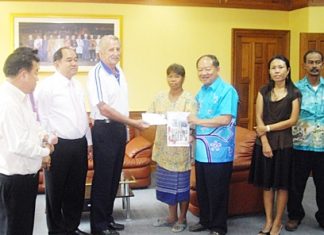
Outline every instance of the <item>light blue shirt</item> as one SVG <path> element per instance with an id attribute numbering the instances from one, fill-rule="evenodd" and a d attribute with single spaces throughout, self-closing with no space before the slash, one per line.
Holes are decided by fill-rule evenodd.
<path id="1" fill-rule="evenodd" d="M 226 126 L 214 127 L 205 127 L 197 125 L 196 128 L 196 138 L 195 159 L 200 162 L 217 163 L 229 162 L 233 161 L 234 156 L 235 134 L 235 127 L 237 114 L 238 100 L 238 95 L 235 89 L 230 85 L 224 82 L 220 76 L 209 86 L 203 86 L 196 96 L 196 99 L 199 107 L 197 115 L 199 119 L 209 119 L 224 115 L 232 115 L 232 120 L 230 124 Z"/>
<path id="2" fill-rule="evenodd" d="M 321 76 L 319 85 L 316 92 L 305 76 L 303 79 L 299 81 L 296 85 L 302 94 L 301 110 L 300 111 L 299 119 L 296 125 L 293 129 L 293 148 L 298 150 L 320 152 L 324 152 L 324 80 Z"/>

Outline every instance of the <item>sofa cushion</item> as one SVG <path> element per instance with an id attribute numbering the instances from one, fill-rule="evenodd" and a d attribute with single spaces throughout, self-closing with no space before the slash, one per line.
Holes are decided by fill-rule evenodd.
<path id="1" fill-rule="evenodd" d="M 240 158 L 236 158 L 233 163 L 233 171 L 237 171 L 248 170 L 250 169 L 251 159 L 250 157 L 238 157 Z"/>
<path id="2" fill-rule="evenodd" d="M 151 158 L 144 157 L 142 158 L 137 158 L 139 157 L 134 158 L 130 158 L 127 156 L 125 156 L 123 164 L 123 168 L 136 168 L 144 166 L 150 165 L 151 161 Z"/>
<path id="3" fill-rule="evenodd" d="M 124 175 L 125 179 L 135 179 L 137 181 L 141 179 L 150 179 L 151 169 L 149 165 L 146 166 L 134 168 L 123 168 Z"/>
<path id="4" fill-rule="evenodd" d="M 142 136 L 138 136 L 130 140 L 126 146 L 125 153 L 126 156 L 132 158 L 138 154 L 140 152 L 146 149 L 150 149 L 152 145 L 152 143 L 147 140 L 143 137 Z"/>

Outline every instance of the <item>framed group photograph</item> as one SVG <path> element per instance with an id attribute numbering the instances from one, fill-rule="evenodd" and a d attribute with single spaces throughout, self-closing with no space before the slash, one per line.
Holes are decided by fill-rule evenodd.
<path id="1" fill-rule="evenodd" d="M 33 15 L 29 16 L 19 15 L 12 15 L 13 29 L 13 36 L 14 48 L 25 46 L 33 48 L 38 50 L 38 55 L 40 59 L 40 71 L 52 71 L 54 70 L 52 57 L 55 51 L 62 47 L 70 47 L 74 49 L 78 55 L 79 71 L 88 71 L 90 67 L 97 63 L 98 59 L 98 44 L 102 36 L 107 35 L 114 35 L 120 38 L 121 36 L 121 16 L 117 16 L 93 17 L 89 16 L 85 17 L 79 16 L 55 16 Z"/>

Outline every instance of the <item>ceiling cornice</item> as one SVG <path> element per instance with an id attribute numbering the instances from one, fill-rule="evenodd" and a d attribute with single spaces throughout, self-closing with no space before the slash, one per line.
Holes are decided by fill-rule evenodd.
<path id="1" fill-rule="evenodd" d="M 50 1 L 34 0 L 15 0 L 14 2 L 64 2 L 87 3 L 92 3 L 115 4 L 129 4 L 152 5 L 182 6 L 208 7 L 233 8 L 254 9 L 277 10 L 288 11 L 302 8 L 310 6 L 324 6 L 324 0 L 260 0 L 256 1 L 248 0 L 54 0 Z"/>

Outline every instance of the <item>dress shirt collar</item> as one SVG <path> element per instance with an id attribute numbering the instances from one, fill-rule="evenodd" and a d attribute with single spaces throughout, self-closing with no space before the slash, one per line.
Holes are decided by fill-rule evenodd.
<path id="1" fill-rule="evenodd" d="M 18 100 L 18 101 L 22 102 L 26 101 L 27 97 L 27 96 L 28 95 L 23 92 L 18 88 L 9 82 L 5 80 L 4 85 L 5 86 L 7 87 L 9 92 L 13 93 Z"/>
<path id="2" fill-rule="evenodd" d="M 70 79 L 66 77 L 58 71 L 56 71 L 56 73 L 54 75 L 57 80 L 63 84 L 67 86 L 69 86 L 69 84 L 73 83 L 73 78 Z"/>
<path id="3" fill-rule="evenodd" d="M 100 60 L 101 65 L 104 69 L 109 75 L 112 75 L 117 78 L 118 82 L 119 81 L 120 75 L 120 73 L 117 67 L 115 67 L 116 73 L 112 73 L 114 72 L 105 64 L 101 61 Z"/>
<path id="4" fill-rule="evenodd" d="M 307 76 L 305 76 L 303 80 L 303 84 L 304 86 L 308 86 L 308 87 L 312 88 L 312 86 L 309 82 Z M 324 78 L 322 77 L 320 77 L 319 87 L 322 86 L 324 86 Z"/>
<path id="5" fill-rule="evenodd" d="M 218 85 L 222 83 L 222 79 L 219 75 L 213 82 L 212 84 L 208 86 L 204 85 L 203 84 L 203 89 L 207 90 L 210 89 L 214 90 L 215 91 L 217 89 Z"/>

